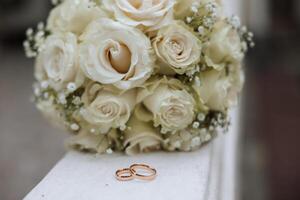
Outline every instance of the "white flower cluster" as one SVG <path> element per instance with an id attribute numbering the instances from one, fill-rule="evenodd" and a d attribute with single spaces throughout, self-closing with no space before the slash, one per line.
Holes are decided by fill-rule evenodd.
<path id="1" fill-rule="evenodd" d="M 25 51 L 27 57 L 31 58 L 35 57 L 43 50 L 44 44 L 45 39 L 49 33 L 45 28 L 44 23 L 40 22 L 37 26 L 37 28 L 38 29 L 34 30 L 31 28 L 27 29 L 26 33 L 27 39 L 23 44 Z"/>
<path id="2" fill-rule="evenodd" d="M 55 124 L 66 128 L 75 135 L 69 141 L 70 146 L 79 150 L 97 153 L 112 153 L 116 151 L 123 151 L 130 155 L 138 153 L 158 150 L 175 151 L 193 151 L 212 139 L 222 129 L 226 131 L 229 124 L 227 117 L 228 110 L 237 103 L 244 81 L 241 63 L 248 46 L 253 46 L 253 35 L 241 27 L 238 17 L 227 18 L 223 16 L 218 1 L 211 0 L 90 0 L 53 0 L 54 7 L 49 16 L 46 26 L 39 24 L 36 32 L 30 28 L 27 32 L 27 40 L 23 43 L 28 57 L 35 57 L 35 77 L 37 81 L 34 85 L 35 101 L 39 110 Z"/>

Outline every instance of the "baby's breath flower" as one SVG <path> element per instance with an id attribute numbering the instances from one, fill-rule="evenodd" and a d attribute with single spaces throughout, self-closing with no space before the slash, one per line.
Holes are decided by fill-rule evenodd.
<path id="1" fill-rule="evenodd" d="M 42 81 L 41 84 L 41 88 L 46 89 L 49 87 L 49 82 L 47 81 Z"/>
<path id="2" fill-rule="evenodd" d="M 75 83 L 73 82 L 69 83 L 68 82 L 67 89 L 69 92 L 74 92 L 76 89 L 77 88 Z"/>
<path id="3" fill-rule="evenodd" d="M 108 154 L 112 154 L 113 152 L 114 151 L 110 148 L 106 150 L 107 155 Z"/>
<path id="4" fill-rule="evenodd" d="M 43 45 L 47 36 L 49 33 L 45 28 L 45 27 L 44 23 L 40 22 L 37 26 L 36 30 L 34 30 L 31 28 L 27 29 L 26 34 L 27 39 L 23 42 L 24 49 L 27 57 L 32 58 L 37 56 L 39 52 L 40 52 L 44 49 L 44 45 Z"/>
<path id="5" fill-rule="evenodd" d="M 194 122 L 192 126 L 193 126 L 194 130 L 195 129 L 199 128 L 200 124 L 199 122 Z"/>
<path id="6" fill-rule="evenodd" d="M 202 35 L 205 33 L 205 28 L 203 26 L 199 26 L 198 29 L 197 29 L 199 34 Z"/>
<path id="7" fill-rule="evenodd" d="M 49 98 L 49 93 L 47 92 L 46 91 L 43 95 L 44 98 L 47 99 Z"/>
<path id="8" fill-rule="evenodd" d="M 233 15 L 233 16 L 227 19 L 227 20 L 230 25 L 232 25 L 233 28 L 237 29 L 241 26 L 241 22 L 239 17 L 235 15 Z"/>
<path id="9" fill-rule="evenodd" d="M 120 128 L 121 131 L 125 131 L 127 127 L 125 126 L 127 125 L 121 125 Z"/>
<path id="10" fill-rule="evenodd" d="M 197 119 L 201 122 L 205 120 L 205 115 L 203 113 L 200 113 L 197 115 Z"/>
<path id="11" fill-rule="evenodd" d="M 193 148 L 201 145 L 201 138 L 199 137 L 194 137 L 191 142 L 191 147 Z"/>
<path id="12" fill-rule="evenodd" d="M 193 13 L 197 13 L 198 12 L 198 8 L 197 7 L 193 5 L 191 8 L 191 10 Z"/>
<path id="13" fill-rule="evenodd" d="M 60 93 L 58 96 L 58 99 L 59 103 L 63 104 L 64 106 L 67 102 L 66 97 L 64 93 Z"/>
<path id="14" fill-rule="evenodd" d="M 78 124 L 74 123 L 70 125 L 71 130 L 76 131 L 78 131 L 80 128 Z"/>
<path id="15" fill-rule="evenodd" d="M 89 130 L 91 131 L 90 132 L 94 134 L 96 131 L 97 130 L 93 128 Z"/>
<path id="16" fill-rule="evenodd" d="M 187 23 L 191 23 L 193 19 L 192 17 L 187 17 L 186 20 Z"/>

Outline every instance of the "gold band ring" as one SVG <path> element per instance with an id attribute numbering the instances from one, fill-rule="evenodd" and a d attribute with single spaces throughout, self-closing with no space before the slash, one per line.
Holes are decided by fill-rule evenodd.
<path id="1" fill-rule="evenodd" d="M 115 176 L 116 174 L 116 179 L 120 181 L 129 181 L 134 179 L 132 178 L 134 178 L 132 173 L 131 170 L 132 169 L 126 168 L 122 169 L 117 170 Z"/>
<path id="2" fill-rule="evenodd" d="M 155 179 L 157 174 L 157 173 L 156 169 L 153 168 L 148 165 L 144 164 L 134 164 L 130 166 L 130 170 L 133 177 L 141 180 L 145 180 L 150 181 Z"/>

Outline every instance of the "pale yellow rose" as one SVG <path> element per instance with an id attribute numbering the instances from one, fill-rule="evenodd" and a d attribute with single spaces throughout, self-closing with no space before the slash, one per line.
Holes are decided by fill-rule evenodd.
<path id="1" fill-rule="evenodd" d="M 238 33 L 232 26 L 228 24 L 224 21 L 219 21 L 215 26 L 208 42 L 204 46 L 204 52 L 206 64 L 210 67 L 218 70 L 222 70 L 228 63 L 235 63 L 233 64 L 239 63 L 243 59 L 242 46 L 240 37 Z"/>
<path id="2" fill-rule="evenodd" d="M 78 54 L 77 49 L 78 49 L 77 40 L 75 35 L 71 33 L 57 33 L 49 36 L 46 40 L 44 46 L 43 51 L 41 51 L 36 60 L 35 69 L 35 76 L 38 81 L 47 81 L 51 87 L 58 91 L 67 89 L 67 85 L 71 82 L 74 83 L 75 89 L 79 87 L 83 84 L 84 80 L 84 76 L 81 70 L 78 65 L 77 58 Z"/>
<path id="3" fill-rule="evenodd" d="M 233 71 L 227 74 L 225 69 L 221 71 L 211 70 L 206 72 L 202 72 L 200 76 L 200 87 L 195 85 L 195 91 L 197 91 L 200 98 L 203 104 L 212 110 L 221 111 L 225 111 L 229 108 L 237 105 L 238 99 L 239 94 L 242 89 L 244 81 L 244 77 L 243 72 L 239 70 Z"/>
<path id="4" fill-rule="evenodd" d="M 112 128 L 125 128 L 128 121 L 135 106 L 136 102 L 136 90 L 130 90 L 124 93 L 119 93 L 116 88 L 104 87 L 98 83 L 92 82 L 87 85 L 84 93 L 82 97 L 82 101 L 84 105 L 80 112 L 83 118 L 89 123 L 99 127 L 101 133 L 105 134 Z"/>
<path id="5" fill-rule="evenodd" d="M 98 19 L 106 16 L 105 12 L 100 9 L 93 1 L 89 0 L 65 0 L 65 1 L 53 9 L 50 14 L 48 20 L 47 28 L 52 32 L 71 32 L 79 36 L 84 30 L 89 23 L 96 19 Z"/>
<path id="6" fill-rule="evenodd" d="M 68 146 L 77 150 L 85 152 L 93 153 L 97 153 L 99 154 L 107 152 L 112 149 L 121 150 L 122 146 L 119 139 L 118 134 L 116 129 L 112 129 L 107 135 L 95 135 L 90 133 L 83 130 L 79 132 L 79 134 L 72 137 L 67 141 L 67 146 Z"/>
<path id="7" fill-rule="evenodd" d="M 161 73 L 166 74 L 172 73 L 177 72 L 175 73 L 183 74 L 188 71 L 196 67 L 200 60 L 202 46 L 200 41 L 191 31 L 191 30 L 182 23 L 178 22 L 174 22 L 174 23 L 159 30 L 157 37 L 154 39 L 153 44 L 154 48 L 159 59 L 160 71 Z"/>
<path id="8" fill-rule="evenodd" d="M 103 3 L 107 10 L 113 12 L 116 19 L 122 23 L 127 25 L 136 27 L 140 27 L 149 31 L 157 30 L 163 26 L 168 24 L 172 21 L 173 17 L 173 7 L 175 3 L 175 0 L 103 0 Z"/>
<path id="9" fill-rule="evenodd" d="M 131 120 L 130 120 L 128 124 L 128 128 L 124 132 L 124 146 L 126 147 L 125 152 L 129 155 L 133 155 L 144 152 L 156 151 L 160 149 L 161 147 L 162 138 L 157 129 L 155 129 L 151 123 L 143 122 L 139 120 L 135 117 L 133 116 Z"/>
<path id="10" fill-rule="evenodd" d="M 185 90 L 183 85 L 176 80 L 172 79 L 171 81 L 166 82 L 162 82 L 155 87 L 157 88 L 152 88 L 151 92 L 147 89 L 142 90 L 138 91 L 144 95 L 138 94 L 138 100 L 142 96 L 144 97 L 143 102 L 144 106 L 152 113 L 154 123 L 154 127 L 161 126 L 163 132 L 174 131 L 183 129 L 189 126 L 193 122 L 195 114 L 195 102 L 192 96 Z"/>
<path id="11" fill-rule="evenodd" d="M 143 84 L 151 75 L 155 66 L 154 63 L 155 59 L 149 38 L 138 29 L 121 24 L 110 19 L 101 19 L 91 23 L 81 38 L 82 42 L 80 46 L 80 65 L 86 76 L 93 80 L 103 84 L 112 84 L 121 89 L 126 90 Z"/>

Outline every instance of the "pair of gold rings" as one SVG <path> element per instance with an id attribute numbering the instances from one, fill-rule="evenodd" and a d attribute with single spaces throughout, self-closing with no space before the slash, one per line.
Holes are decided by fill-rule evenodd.
<path id="1" fill-rule="evenodd" d="M 115 176 L 116 174 L 116 179 L 120 181 L 129 181 L 135 179 L 150 181 L 155 179 L 157 175 L 157 173 L 156 169 L 153 168 L 148 165 L 144 164 L 133 164 L 128 168 L 120 169 L 116 171 Z"/>

